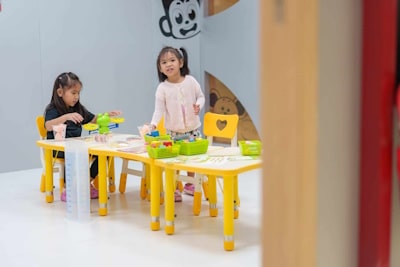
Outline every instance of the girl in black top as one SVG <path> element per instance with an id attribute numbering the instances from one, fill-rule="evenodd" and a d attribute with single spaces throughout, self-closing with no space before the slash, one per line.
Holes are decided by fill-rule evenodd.
<path id="1" fill-rule="evenodd" d="M 45 110 L 45 127 L 47 131 L 47 139 L 54 139 L 53 126 L 60 124 L 66 124 L 66 138 L 75 137 L 80 137 L 82 132 L 82 125 L 88 123 L 96 123 L 97 115 L 95 115 L 86 109 L 80 102 L 80 93 L 82 89 L 82 83 L 77 75 L 71 72 L 66 72 L 59 75 L 55 80 L 51 99 Z M 90 176 L 92 180 L 95 179 L 98 173 L 98 162 L 96 157 L 90 167 Z M 98 198 L 98 190 L 91 184 L 91 198 Z M 108 111 L 109 116 L 117 116 L 122 113 L 119 111 Z M 64 189 L 61 195 L 61 200 L 66 202 L 66 194 Z M 64 158 L 64 152 L 58 152 L 56 157 Z"/>

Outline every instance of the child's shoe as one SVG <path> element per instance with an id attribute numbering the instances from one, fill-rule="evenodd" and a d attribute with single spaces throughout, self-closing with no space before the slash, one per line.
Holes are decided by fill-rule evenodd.
<path id="1" fill-rule="evenodd" d="M 90 198 L 93 199 L 98 199 L 98 190 L 91 185 L 90 188 Z M 63 190 L 61 194 L 61 198 L 60 196 L 61 201 L 66 202 L 66 190 Z"/>
<path id="2" fill-rule="evenodd" d="M 62 202 L 66 202 L 66 190 L 64 189 L 61 194 L 60 199 Z"/>
<path id="3" fill-rule="evenodd" d="M 188 183 L 186 183 L 183 190 L 184 192 L 185 193 L 189 195 L 194 196 L 195 188 L 194 184 Z"/>
<path id="4" fill-rule="evenodd" d="M 178 190 L 176 190 L 174 194 L 175 202 L 182 202 L 182 195 L 180 191 Z"/>
<path id="5" fill-rule="evenodd" d="M 93 199 L 98 199 L 98 190 L 92 185 L 90 185 L 90 198 Z"/>

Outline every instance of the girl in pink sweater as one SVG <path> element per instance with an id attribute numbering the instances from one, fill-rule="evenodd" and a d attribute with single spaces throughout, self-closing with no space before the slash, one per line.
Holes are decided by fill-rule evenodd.
<path id="1" fill-rule="evenodd" d="M 157 65 L 158 75 L 160 83 L 157 88 L 155 98 L 155 108 L 151 122 L 151 127 L 154 129 L 164 115 L 164 125 L 173 140 L 180 140 L 201 137 L 201 121 L 199 116 L 200 110 L 204 107 L 205 101 L 205 97 L 201 89 L 200 85 L 193 76 L 189 75 L 190 71 L 188 67 L 188 59 L 186 50 L 183 48 L 178 49 L 167 46 L 162 49 L 159 54 L 157 60 Z M 187 183 L 184 187 L 184 192 L 190 195 L 194 195 L 194 184 Z M 175 193 L 175 201 L 181 201 L 182 198 L 178 189 Z M 188 173 L 189 176 L 194 176 L 194 173 Z"/>

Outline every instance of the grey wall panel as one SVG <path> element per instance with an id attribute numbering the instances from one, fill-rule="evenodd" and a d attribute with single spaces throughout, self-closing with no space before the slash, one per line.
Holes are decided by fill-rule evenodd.
<path id="1" fill-rule="evenodd" d="M 201 39 L 201 55 L 203 69 L 213 75 L 227 86 L 237 97 L 250 115 L 258 131 L 260 131 L 259 122 L 259 103 L 258 99 L 259 91 L 259 75 L 258 71 L 259 63 L 259 50 L 258 1 L 254 0 L 248 0 L 244 1 L 240 1 L 226 10 L 213 16 L 204 17 Z"/>
<path id="2" fill-rule="evenodd" d="M 41 114 L 49 101 L 54 80 L 59 73 L 66 71 L 76 72 L 82 80 L 84 85 L 80 100 L 91 110 L 96 113 L 116 109 L 122 109 L 126 120 L 117 131 L 137 133 L 137 126 L 143 124 L 151 116 L 154 99 L 153 89 L 156 79 L 154 70 L 151 27 L 153 20 L 151 2 L 143 0 L 139 1 L 116 1 L 112 3 L 90 0 L 52 1 L 48 0 L 34 1 L 23 0 L 3 2 L 3 10 L 0 14 L 0 87 L 2 92 L 7 92 L 7 100 L 0 105 L 0 118 L 8 130 L 0 132 L 0 146 L 9 153 L 1 153 L 0 172 L 40 167 L 39 148 L 34 144 L 38 137 L 35 122 L 36 115 Z"/>

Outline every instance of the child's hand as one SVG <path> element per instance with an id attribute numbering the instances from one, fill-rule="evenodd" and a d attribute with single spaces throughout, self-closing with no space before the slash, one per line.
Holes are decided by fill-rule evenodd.
<path id="1" fill-rule="evenodd" d="M 150 132 L 156 130 L 157 127 L 155 127 L 157 126 L 147 122 L 141 127 L 148 130 L 148 132 Z"/>
<path id="2" fill-rule="evenodd" d="M 196 104 L 193 104 L 194 112 L 195 115 L 198 115 L 200 111 L 200 105 Z"/>
<path id="3" fill-rule="evenodd" d="M 109 112 L 108 111 L 109 116 L 119 116 L 123 113 L 122 112 L 118 110 L 114 110 Z"/>
<path id="4" fill-rule="evenodd" d="M 71 121 L 76 124 L 80 124 L 83 120 L 83 118 L 79 113 L 76 112 L 72 113 L 68 113 L 63 116 L 66 116 L 66 120 L 64 121 Z"/>
<path id="5" fill-rule="evenodd" d="M 142 126 L 139 126 L 138 128 L 140 136 L 143 138 L 144 136 L 145 135 L 149 133 L 155 129 L 155 127 L 153 128 L 154 125 L 148 124 L 150 123 L 146 123 Z"/>

